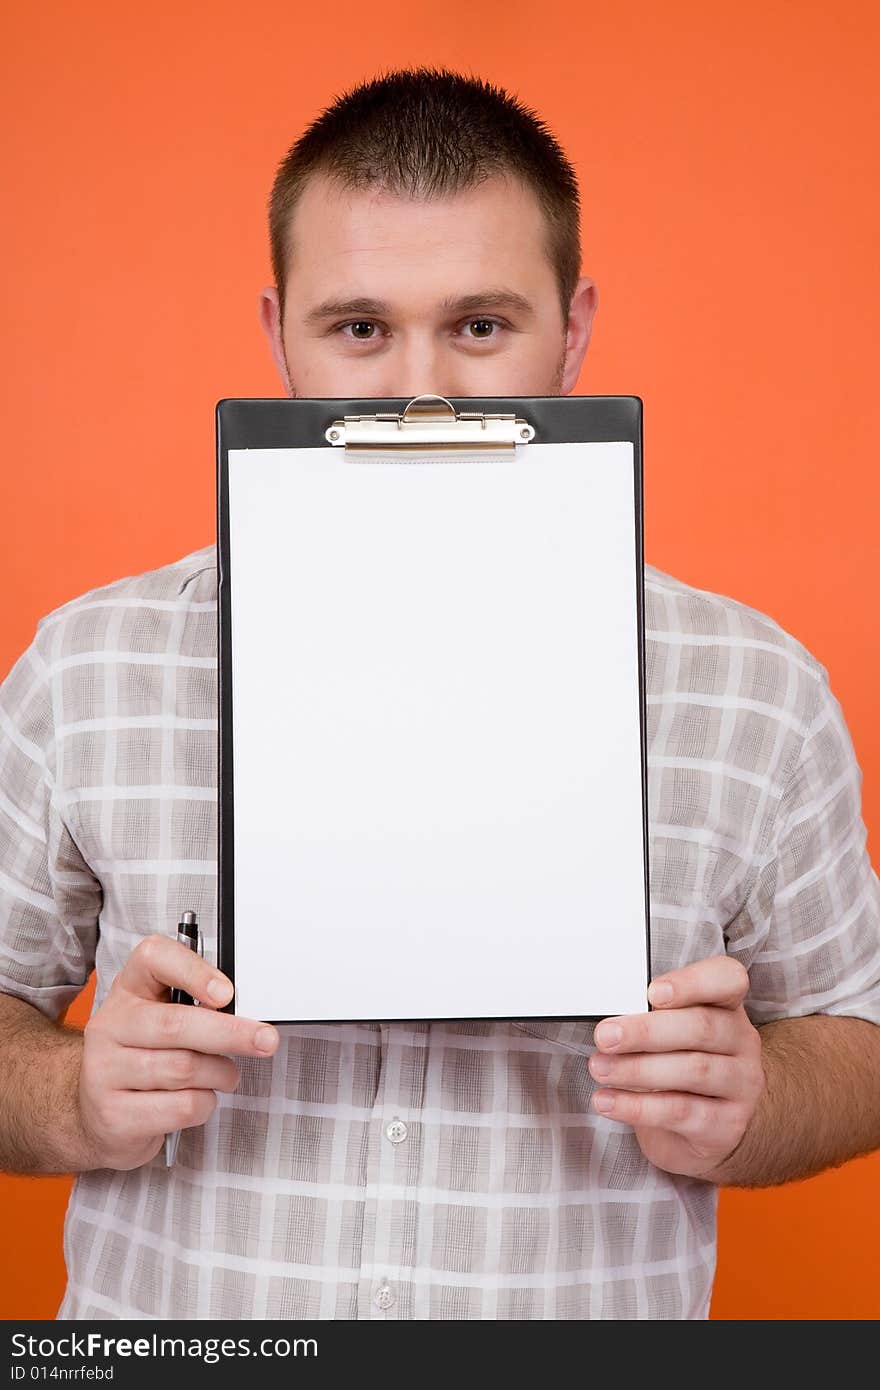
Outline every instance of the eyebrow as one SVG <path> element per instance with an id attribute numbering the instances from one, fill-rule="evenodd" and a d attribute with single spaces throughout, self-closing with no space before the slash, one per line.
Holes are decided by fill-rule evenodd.
<path id="1" fill-rule="evenodd" d="M 441 301 L 438 307 L 444 312 L 466 313 L 492 309 L 516 311 L 526 316 L 534 316 L 535 310 L 531 302 L 518 292 L 504 288 L 493 288 L 482 292 L 455 297 L 448 297 Z M 350 316 L 382 316 L 391 313 L 391 307 L 387 302 L 367 297 L 357 297 L 344 300 L 326 300 L 308 312 L 305 317 L 305 323 L 319 323 L 331 318 Z"/>

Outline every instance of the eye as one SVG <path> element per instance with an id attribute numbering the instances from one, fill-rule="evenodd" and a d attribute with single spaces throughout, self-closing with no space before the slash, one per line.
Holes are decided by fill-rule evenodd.
<path id="1" fill-rule="evenodd" d="M 342 330 L 351 329 L 351 336 L 358 340 L 368 340 L 375 336 L 376 324 L 368 320 L 353 321 L 340 326 Z"/>
<path id="2" fill-rule="evenodd" d="M 493 336 L 495 331 L 500 325 L 494 320 L 483 318 L 477 318 L 469 321 L 467 326 L 471 336 L 476 339 L 487 339 Z"/>

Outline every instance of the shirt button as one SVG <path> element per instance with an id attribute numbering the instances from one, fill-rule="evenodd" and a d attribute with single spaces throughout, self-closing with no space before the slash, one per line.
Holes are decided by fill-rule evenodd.
<path id="1" fill-rule="evenodd" d="M 387 1125 L 385 1130 L 386 1136 L 392 1144 L 398 1144 L 402 1142 L 407 1138 L 408 1130 L 406 1124 L 398 1119 L 395 1119 Z"/>
<path id="2" fill-rule="evenodd" d="M 386 1310 L 392 1307 L 395 1302 L 395 1296 L 389 1285 L 386 1283 L 379 1286 L 375 1294 L 374 1299 L 375 1305 L 381 1310 Z"/>

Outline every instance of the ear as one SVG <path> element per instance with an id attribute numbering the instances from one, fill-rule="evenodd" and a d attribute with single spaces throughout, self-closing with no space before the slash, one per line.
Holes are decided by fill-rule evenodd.
<path id="1" fill-rule="evenodd" d="M 293 396 L 283 343 L 279 294 L 274 286 L 263 289 L 260 294 L 259 307 L 259 315 L 261 326 L 268 340 L 273 357 L 283 385 L 288 396 Z"/>
<path id="2" fill-rule="evenodd" d="M 571 300 L 567 329 L 563 372 L 560 387 L 560 394 L 567 394 L 572 391 L 576 383 L 589 345 L 593 319 L 598 303 L 598 292 L 594 281 L 588 277 L 581 277 L 578 282 Z"/>

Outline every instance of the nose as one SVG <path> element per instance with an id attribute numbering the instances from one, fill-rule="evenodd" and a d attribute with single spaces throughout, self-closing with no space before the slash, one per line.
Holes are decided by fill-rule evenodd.
<path id="1" fill-rule="evenodd" d="M 387 396 L 412 398 L 424 394 L 445 394 L 444 387 L 448 385 L 444 378 L 441 350 L 431 334 L 412 334 L 395 357 L 388 379 Z"/>

